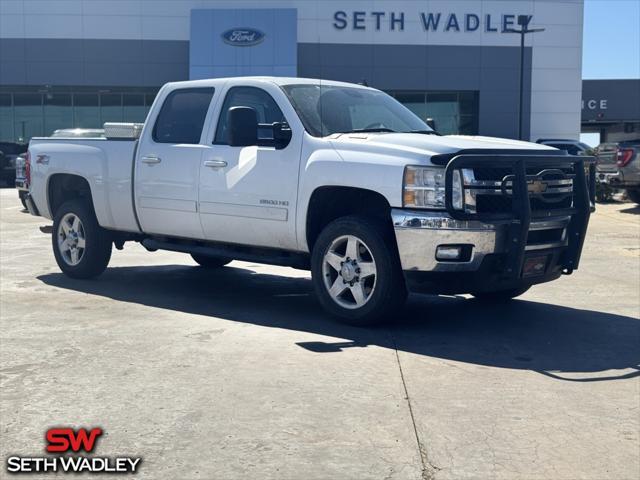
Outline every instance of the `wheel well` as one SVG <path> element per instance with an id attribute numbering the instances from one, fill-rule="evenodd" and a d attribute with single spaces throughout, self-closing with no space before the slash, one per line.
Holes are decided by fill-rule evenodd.
<path id="1" fill-rule="evenodd" d="M 332 187 L 320 187 L 313 192 L 309 202 L 306 225 L 306 239 L 310 251 L 324 227 L 332 221 L 340 217 L 357 214 L 380 219 L 386 222 L 390 222 L 390 205 L 384 196 L 374 191 L 352 187 L 330 186 Z"/>
<path id="2" fill-rule="evenodd" d="M 53 217 L 58 209 L 64 202 L 73 199 L 86 199 L 91 207 L 93 207 L 90 186 L 86 179 L 77 175 L 67 174 L 55 174 L 50 177 L 48 188 L 48 199 L 50 212 Z"/>

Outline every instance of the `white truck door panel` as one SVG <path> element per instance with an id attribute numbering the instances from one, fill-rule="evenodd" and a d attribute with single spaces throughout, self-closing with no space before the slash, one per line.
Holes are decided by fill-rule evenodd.
<path id="1" fill-rule="evenodd" d="M 232 87 L 228 92 L 221 110 L 213 146 L 203 157 L 201 166 L 199 203 L 200 215 L 205 237 L 210 240 L 291 249 L 297 249 L 295 229 L 295 213 L 301 136 L 294 136 L 285 148 L 279 149 L 269 146 L 230 147 L 226 141 L 226 113 L 231 106 L 251 106 L 257 110 L 259 123 L 271 123 L 286 120 L 273 98 L 264 90 L 254 87 Z"/>
<path id="2" fill-rule="evenodd" d="M 213 88 L 189 88 L 171 91 L 167 96 L 158 115 L 152 132 L 145 132 L 141 141 L 136 159 L 136 204 L 139 221 L 144 232 L 190 238 L 204 238 L 198 212 L 198 187 L 202 157 L 212 147 L 200 144 L 204 122 L 213 96 Z"/>

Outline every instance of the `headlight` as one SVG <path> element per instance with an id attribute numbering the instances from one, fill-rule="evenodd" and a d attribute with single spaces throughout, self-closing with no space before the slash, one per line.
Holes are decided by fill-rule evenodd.
<path id="1" fill-rule="evenodd" d="M 445 210 L 445 172 L 444 168 L 406 166 L 404 173 L 403 200 L 403 206 L 406 207 L 440 209 Z M 452 194 L 453 208 L 461 210 L 463 209 L 461 176 L 459 170 L 454 170 L 453 175 L 453 190 Z"/>

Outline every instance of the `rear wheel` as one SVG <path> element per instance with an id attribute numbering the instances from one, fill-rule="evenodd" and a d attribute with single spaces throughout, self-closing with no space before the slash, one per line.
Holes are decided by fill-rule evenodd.
<path id="1" fill-rule="evenodd" d="M 471 293 L 477 299 L 484 302 L 499 303 L 508 301 L 523 294 L 530 289 L 530 286 L 525 287 L 510 289 L 496 291 L 490 292 L 481 292 Z"/>
<path id="2" fill-rule="evenodd" d="M 103 272 L 109 263 L 112 247 L 112 241 L 109 232 L 99 226 L 92 208 L 83 201 L 78 199 L 65 202 L 56 212 L 53 225 L 52 244 L 56 261 L 61 270 L 67 275 L 73 278 L 92 278 Z"/>
<path id="3" fill-rule="evenodd" d="M 213 269 L 222 267 L 226 265 L 233 260 L 228 258 L 222 257 L 210 256 L 198 254 L 191 254 L 191 256 L 201 267 Z"/>
<path id="4" fill-rule="evenodd" d="M 359 326 L 368 326 L 390 319 L 393 315 L 397 315 L 407 295 L 404 281 L 392 235 L 383 225 L 365 217 L 350 216 L 337 219 L 328 225 L 321 233 L 314 246 L 312 256 L 312 274 L 314 287 L 321 304 L 326 310 L 342 319 L 347 323 Z"/>
<path id="5" fill-rule="evenodd" d="M 628 197 L 632 202 L 640 205 L 640 189 L 627 189 L 626 192 Z"/>

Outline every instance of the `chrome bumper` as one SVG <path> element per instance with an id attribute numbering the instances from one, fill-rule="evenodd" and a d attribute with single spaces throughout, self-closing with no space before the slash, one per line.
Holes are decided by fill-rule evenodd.
<path id="1" fill-rule="evenodd" d="M 604 172 L 600 171 L 596 173 L 596 181 L 599 183 L 614 185 L 622 183 L 622 177 L 620 172 Z"/>
<path id="2" fill-rule="evenodd" d="M 429 212 L 399 209 L 392 209 L 391 213 L 402 269 L 408 271 L 466 272 L 478 270 L 486 255 L 504 253 L 508 226 L 504 224 L 496 224 L 477 221 L 464 221 L 454 219 L 444 212 Z M 526 251 L 561 248 L 567 245 L 566 227 L 569 222 L 569 217 L 558 217 L 530 223 L 530 231 L 562 229 L 562 236 L 553 242 L 527 244 Z M 461 245 L 461 244 L 473 246 L 470 261 L 436 261 L 436 248 L 441 245 Z"/>

